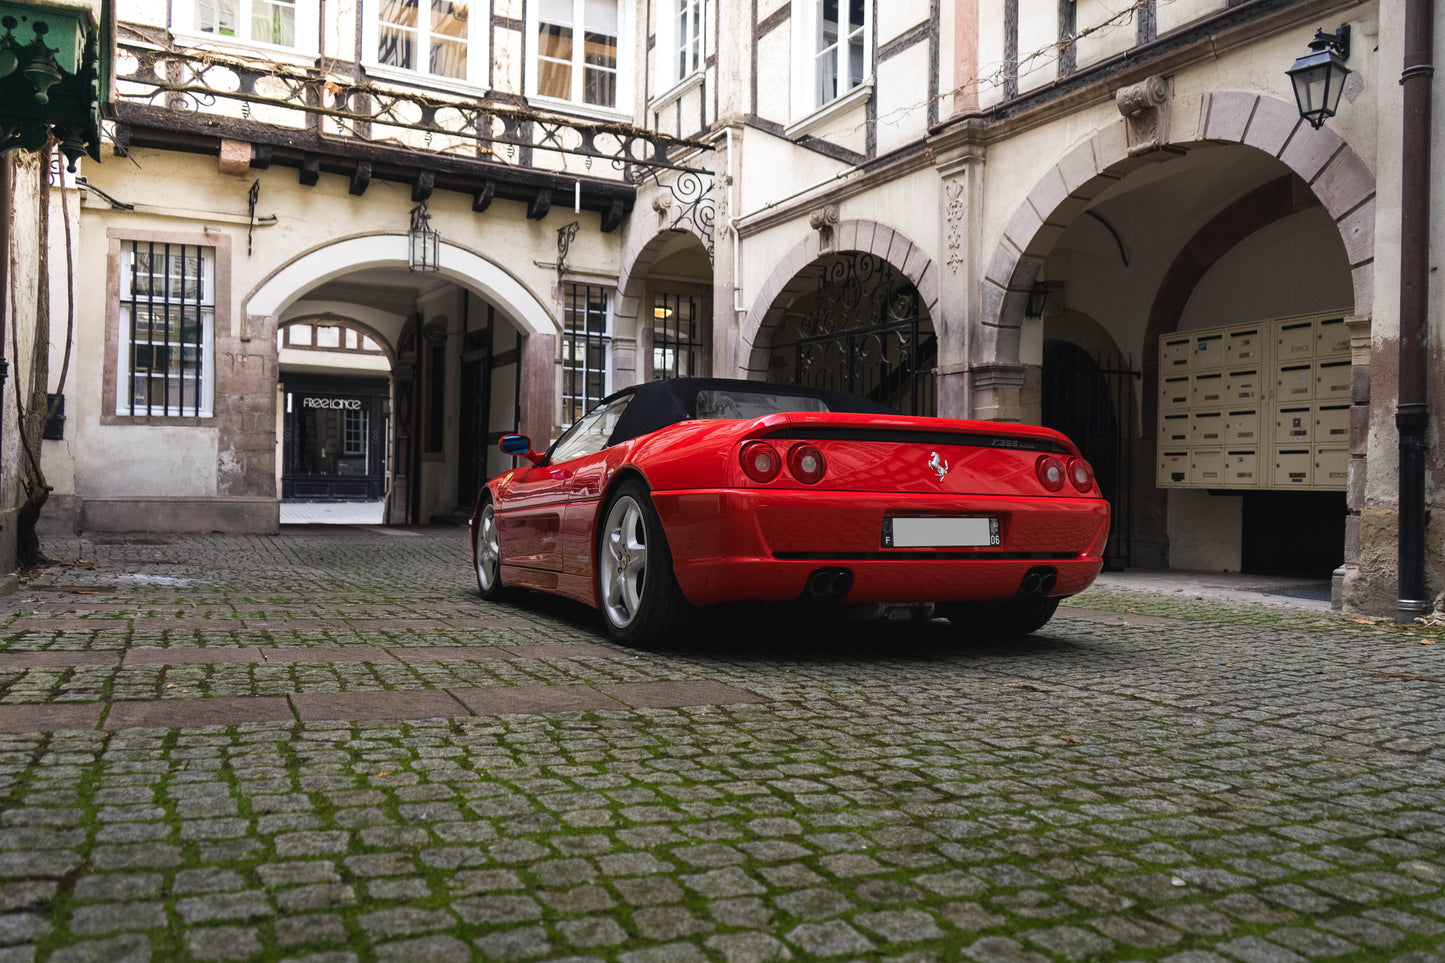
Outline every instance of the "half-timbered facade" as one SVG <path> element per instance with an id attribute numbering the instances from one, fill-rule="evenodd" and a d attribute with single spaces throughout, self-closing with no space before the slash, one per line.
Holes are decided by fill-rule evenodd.
<path id="1" fill-rule="evenodd" d="M 902 0 L 488 0 L 478 4 L 337 0 L 120 0 L 117 118 L 103 164 L 85 164 L 79 254 L 87 269 L 65 444 L 47 448 L 71 484 L 69 514 L 80 527 L 275 527 L 278 499 L 355 490 L 319 476 L 336 460 L 381 478 L 392 524 L 423 522 L 465 510 L 485 474 L 504 466 L 491 441 L 518 427 L 542 444 L 610 389 L 685 373 L 768 378 L 842 387 L 918 413 L 1045 422 L 1071 433 L 1093 461 L 1116 507 L 1113 565 L 1334 574 L 1338 604 L 1387 609 L 1393 587 L 1400 115 L 1404 20 L 1398 5 L 1332 0 Z M 1354 36 L 1339 113 L 1317 128 L 1299 117 L 1286 71 L 1315 34 L 1347 26 Z M 439 234 L 428 270 L 411 270 L 413 235 Z M 1443 578 L 1439 532 L 1430 530 L 1431 585 Z M 366 424 L 329 408 L 365 398 Z"/>

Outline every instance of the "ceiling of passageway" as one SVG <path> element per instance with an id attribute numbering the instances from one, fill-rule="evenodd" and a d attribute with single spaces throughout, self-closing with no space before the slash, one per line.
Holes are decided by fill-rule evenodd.
<path id="1" fill-rule="evenodd" d="M 452 287 L 453 283 L 434 274 L 416 273 L 404 269 L 382 268 L 372 269 L 332 280 L 309 291 L 305 297 L 310 300 L 352 303 L 404 317 L 415 312 L 418 300 L 440 289 Z"/>
<path id="2" fill-rule="evenodd" d="M 1124 177 L 1095 198 L 1088 210 L 1104 220 L 1117 233 L 1131 262 L 1153 253 L 1167 252 L 1169 257 L 1221 211 L 1252 190 L 1291 173 L 1280 161 L 1259 151 L 1236 145 L 1209 145 L 1195 148 L 1171 160 L 1149 165 Z M 1093 216 L 1080 215 L 1070 222 L 1053 251 L 1074 251 L 1118 260 L 1117 245 Z"/>

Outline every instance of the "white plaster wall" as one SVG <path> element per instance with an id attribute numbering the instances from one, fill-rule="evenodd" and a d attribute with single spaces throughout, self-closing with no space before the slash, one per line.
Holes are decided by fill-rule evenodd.
<path id="1" fill-rule="evenodd" d="M 1161 36 L 1201 18 L 1221 12 L 1228 8 L 1227 0 L 1171 0 L 1167 3 L 1156 4 L 1156 33 Z"/>
<path id="2" fill-rule="evenodd" d="M 1174 489 L 1168 492 L 1169 568 L 1178 571 L 1219 572 L 1238 572 L 1241 568 L 1243 496 L 1216 496 L 1202 490 Z"/>
<path id="3" fill-rule="evenodd" d="M 888 0 L 888 3 L 878 3 L 875 9 L 878 20 L 877 38 L 880 46 L 911 29 L 927 22 L 930 16 L 930 0 Z"/>
<path id="4" fill-rule="evenodd" d="M 874 93 L 877 103 L 877 150 L 880 155 L 917 141 L 927 135 L 929 75 L 928 46 L 926 42 L 916 45 L 907 52 L 875 66 L 877 81 Z"/>

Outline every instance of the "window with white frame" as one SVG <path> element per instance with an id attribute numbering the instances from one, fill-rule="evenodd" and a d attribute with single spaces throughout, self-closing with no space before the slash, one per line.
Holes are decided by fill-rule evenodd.
<path id="1" fill-rule="evenodd" d="M 610 339 L 611 301 L 609 291 L 602 287 L 571 284 L 565 288 L 562 351 L 563 378 L 562 393 L 562 422 L 569 425 L 577 420 L 608 394 L 610 385 Z"/>
<path id="2" fill-rule="evenodd" d="M 122 245 L 120 288 L 117 415 L 206 416 L 212 415 L 215 293 L 215 261 L 213 249 L 182 244 L 130 241 Z"/>
<path id="3" fill-rule="evenodd" d="M 467 3 L 450 0 L 383 0 L 376 9 L 374 55 L 376 64 L 435 77 L 464 81 L 470 80 L 470 10 Z"/>
<path id="4" fill-rule="evenodd" d="M 701 70 L 703 65 L 703 0 L 674 0 L 672 41 L 674 80 L 679 81 Z"/>
<path id="5" fill-rule="evenodd" d="M 179 32 L 213 37 L 223 40 L 249 44 L 262 44 L 302 51 L 314 51 L 316 47 L 316 6 L 313 0 L 174 0 L 172 27 Z"/>
<path id="6" fill-rule="evenodd" d="M 528 66 L 531 95 L 609 109 L 618 109 L 619 74 L 621 69 L 622 0 L 540 0 L 528 6 L 535 46 L 532 62 Z"/>
<path id="7" fill-rule="evenodd" d="M 795 115 L 802 116 L 837 99 L 862 86 L 869 77 L 871 70 L 871 5 L 865 0 L 794 0 L 793 7 L 798 45 L 795 52 L 794 95 Z"/>

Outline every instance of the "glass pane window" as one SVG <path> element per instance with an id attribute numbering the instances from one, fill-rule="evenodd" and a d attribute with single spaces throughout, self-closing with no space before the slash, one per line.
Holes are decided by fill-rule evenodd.
<path id="1" fill-rule="evenodd" d="M 610 358 L 610 294 L 606 289 L 594 286 L 568 285 L 563 320 L 562 362 L 563 366 L 563 402 L 562 421 L 572 424 L 608 393 Z"/>
<path id="2" fill-rule="evenodd" d="M 867 12 L 864 0 L 816 0 L 816 29 L 814 39 L 814 106 L 822 106 L 861 85 L 866 78 L 868 67 L 866 26 Z"/>
<path id="3" fill-rule="evenodd" d="M 210 388 L 214 314 L 214 255 L 210 248 L 147 242 L 129 242 L 123 246 L 119 312 L 122 349 L 118 354 L 121 371 L 116 413 L 132 415 L 210 416 Z"/>
<path id="4" fill-rule="evenodd" d="M 655 297 L 653 316 L 653 380 L 698 376 L 703 373 L 702 359 L 703 355 L 702 333 L 699 314 L 699 299 L 688 295 L 658 293 Z"/>
<path id="5" fill-rule="evenodd" d="M 676 46 L 677 79 L 682 79 L 702 69 L 702 0 L 676 0 L 676 16 L 674 34 Z"/>
<path id="6" fill-rule="evenodd" d="M 377 60 L 385 65 L 451 79 L 466 80 L 468 76 L 470 9 L 468 4 L 449 0 L 428 0 L 424 11 L 420 0 L 382 0 L 378 9 Z"/>
<path id="7" fill-rule="evenodd" d="M 545 0 L 538 6 L 536 69 L 536 95 L 608 107 L 616 107 L 619 63 L 619 22 L 618 0 Z"/>
<path id="8" fill-rule="evenodd" d="M 297 0 L 194 0 L 191 28 L 199 32 L 246 41 L 294 48 L 298 46 L 297 19 Z"/>

